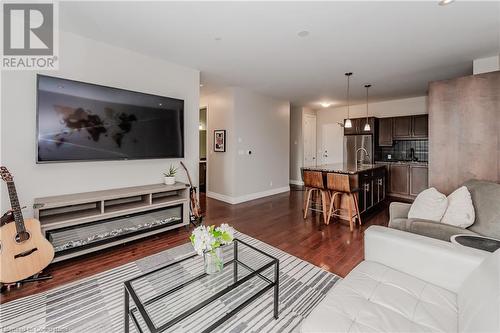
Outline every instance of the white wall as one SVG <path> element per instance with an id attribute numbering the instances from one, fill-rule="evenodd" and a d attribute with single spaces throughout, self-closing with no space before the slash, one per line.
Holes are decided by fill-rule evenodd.
<path id="1" fill-rule="evenodd" d="M 290 107 L 289 102 L 275 99 L 239 87 L 229 87 L 201 98 L 200 105 L 208 107 L 207 122 L 208 130 L 207 183 L 207 196 L 231 203 L 238 203 L 282 192 L 288 191 L 289 169 L 289 127 Z M 226 129 L 226 153 L 213 151 L 213 133 L 214 129 Z"/>
<path id="2" fill-rule="evenodd" d="M 318 159 L 322 164 L 327 163 L 341 163 L 343 160 L 343 129 L 338 123 L 342 123 L 347 116 L 346 107 L 338 107 L 336 108 L 330 108 L 322 109 L 317 111 L 317 135 Z M 372 103 L 369 106 L 369 115 L 381 118 L 386 117 L 402 116 L 428 113 L 427 108 L 427 96 L 401 99 Z M 350 107 L 350 117 L 355 118 L 364 117 L 366 114 L 366 104 L 354 105 Z M 328 156 L 324 157 L 326 151 Z"/>
<path id="3" fill-rule="evenodd" d="M 235 155 L 235 147 L 234 130 L 235 126 L 234 113 L 234 88 L 224 88 L 215 93 L 200 98 L 200 106 L 207 106 L 207 174 L 206 178 L 207 186 L 207 192 L 212 192 L 220 194 L 222 196 L 233 197 L 234 193 Z M 226 152 L 214 152 L 214 130 L 221 130 L 226 129 Z"/>
<path id="4" fill-rule="evenodd" d="M 289 133 L 290 105 L 288 101 L 284 101 L 265 96 L 242 88 L 235 88 L 235 109 L 236 113 L 235 124 L 236 147 L 237 151 L 235 169 L 235 197 L 252 197 L 258 194 L 277 193 L 289 190 L 289 146 L 290 138 Z"/>
<path id="5" fill-rule="evenodd" d="M 177 164 L 179 160 L 165 159 L 129 161 L 36 164 L 35 146 L 36 122 L 36 73 L 31 71 L 4 71 L 1 80 L 1 137 L 2 165 L 7 166 L 14 175 L 21 204 L 28 206 L 24 216 L 32 215 L 32 204 L 35 197 L 81 192 L 129 186 L 158 183 L 162 182 L 162 172 L 172 163 Z M 178 98 L 185 100 L 185 160 L 194 182 L 198 183 L 198 171 L 199 71 L 177 65 L 161 60 L 68 33 L 60 32 L 60 70 L 50 71 L 43 74 L 148 93 Z M 2 186 L 1 211 L 5 211 L 9 206 L 6 189 Z M 187 180 L 182 170 L 179 170 L 179 179 Z"/>

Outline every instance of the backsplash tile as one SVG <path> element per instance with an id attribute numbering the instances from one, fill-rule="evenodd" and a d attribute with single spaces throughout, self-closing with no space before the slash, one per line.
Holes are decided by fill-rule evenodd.
<path id="1" fill-rule="evenodd" d="M 388 155 L 391 155 L 391 161 L 406 161 L 411 159 L 411 149 L 414 149 L 415 156 L 418 161 L 423 162 L 428 162 L 428 140 L 402 140 L 400 141 L 394 141 L 393 146 L 389 147 L 381 147 L 377 146 L 375 149 L 375 159 L 378 161 L 388 161 Z"/>

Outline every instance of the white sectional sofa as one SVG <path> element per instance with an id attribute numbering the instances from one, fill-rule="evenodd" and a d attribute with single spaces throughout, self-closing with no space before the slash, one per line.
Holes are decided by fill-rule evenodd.
<path id="1" fill-rule="evenodd" d="M 356 267 L 328 293 L 324 300 L 318 305 L 302 323 L 301 333 L 331 332 L 500 332 L 500 250 L 493 254 L 447 242 L 397 230 L 376 226 L 372 226 L 365 231 L 365 260 Z"/>

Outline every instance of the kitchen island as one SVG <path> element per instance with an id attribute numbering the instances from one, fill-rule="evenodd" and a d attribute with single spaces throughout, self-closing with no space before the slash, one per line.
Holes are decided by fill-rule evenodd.
<path id="1" fill-rule="evenodd" d="M 326 173 L 336 173 L 349 175 L 350 184 L 352 189 L 357 189 L 359 210 L 361 214 L 363 214 L 376 207 L 383 202 L 386 196 L 386 168 L 384 165 L 366 164 L 358 164 L 360 165 L 341 163 L 337 163 L 333 164 L 326 164 L 301 168 L 302 172 L 306 170 L 323 172 L 325 185 L 326 183 Z"/>

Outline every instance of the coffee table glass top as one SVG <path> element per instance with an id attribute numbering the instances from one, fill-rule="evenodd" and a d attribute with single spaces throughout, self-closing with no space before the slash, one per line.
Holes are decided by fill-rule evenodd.
<path id="1" fill-rule="evenodd" d="M 239 240 L 235 240 L 235 243 L 222 248 L 224 264 L 222 272 L 210 275 L 205 274 L 203 257 L 195 254 L 126 282 L 125 286 L 130 296 L 130 312 L 133 323 L 143 332 L 180 331 L 209 331 L 218 325 L 214 325 L 216 320 L 227 316 L 226 320 L 238 310 L 275 286 L 275 281 L 278 264 L 277 259 Z M 270 302 L 269 315 L 273 313 L 272 301 Z"/>

